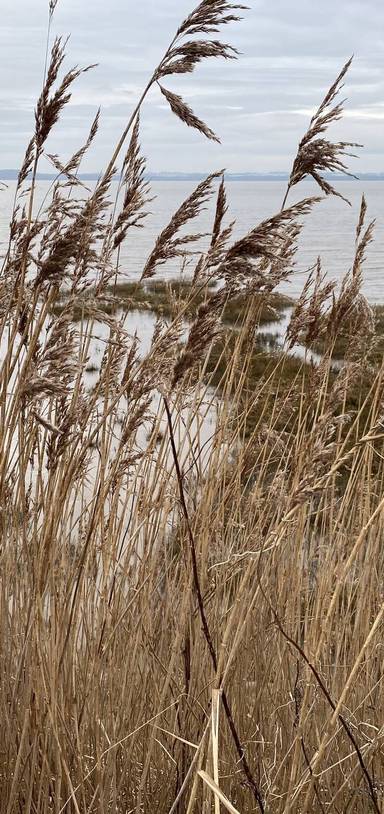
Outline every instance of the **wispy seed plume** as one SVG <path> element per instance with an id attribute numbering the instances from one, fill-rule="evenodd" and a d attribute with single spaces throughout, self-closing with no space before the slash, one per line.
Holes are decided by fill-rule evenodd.
<path id="1" fill-rule="evenodd" d="M 334 195 L 341 198 L 349 203 L 324 177 L 321 173 L 328 172 L 337 172 L 354 177 L 348 170 L 343 157 L 352 155 L 348 149 L 362 146 L 351 142 L 338 142 L 334 143 L 322 137 L 330 125 L 342 118 L 343 108 L 343 101 L 332 106 L 343 85 L 343 80 L 352 62 L 352 57 L 346 63 L 311 120 L 308 130 L 300 141 L 297 154 L 293 164 L 288 186 L 287 195 L 291 187 L 296 185 L 307 176 L 311 176 L 321 188 L 326 195 Z"/>

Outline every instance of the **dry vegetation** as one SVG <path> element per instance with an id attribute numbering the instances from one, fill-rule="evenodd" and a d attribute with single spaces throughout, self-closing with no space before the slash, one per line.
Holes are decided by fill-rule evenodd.
<path id="1" fill-rule="evenodd" d="M 227 811 L 316 814 L 382 811 L 384 795 L 382 647 L 384 549 L 383 366 L 375 354 L 375 320 L 360 290 L 365 249 L 372 236 L 364 199 L 357 225 L 355 263 L 337 292 L 317 264 L 292 315 L 284 353 L 270 354 L 258 369 L 254 333 L 276 287 L 291 274 L 304 217 L 319 199 L 288 206 L 233 244 L 223 176 L 217 172 L 198 185 L 159 237 L 143 269 L 143 280 L 152 279 L 170 258 L 193 261 L 192 284 L 157 323 L 149 351 L 143 355 L 130 329 L 130 313 L 121 316 L 103 307 L 119 272 L 119 247 L 143 225 L 149 194 L 139 144 L 139 113 L 148 89 L 158 82 L 173 112 L 210 139 L 217 136 L 176 96 L 162 86 L 168 75 L 191 72 L 203 58 L 237 56 L 232 48 L 210 38 L 242 10 L 224 0 L 204 0 L 181 25 L 123 133 L 103 176 L 89 196 L 83 189 L 77 170 L 98 129 L 98 115 L 85 145 L 66 163 L 51 155 L 59 175 L 42 210 L 35 211 L 36 172 L 47 143 L 80 71 L 62 74 L 63 42 L 55 41 L 36 113 L 36 126 L 19 177 L 7 251 L 1 273 L 1 437 L 0 812 L 28 814 Z M 336 193 L 321 172 L 345 168 L 341 160 L 349 146 L 326 141 L 326 130 L 343 113 L 335 99 L 348 63 L 322 103 L 299 147 L 288 188 L 311 173 L 325 194 Z M 202 257 L 187 254 L 199 245 L 190 222 L 215 193 L 218 199 L 210 246 Z M 107 334 L 103 359 L 90 389 L 87 377 L 94 325 L 102 323 Z M 323 360 L 317 366 L 293 360 L 287 352 L 298 340 L 311 347 L 321 341 Z M 236 302 L 237 331 L 221 335 L 223 311 Z M 338 372 L 331 367 L 335 345 L 343 337 L 345 362 Z M 73 306 L 87 297 L 87 310 L 81 321 L 73 322 Z M 118 189 L 112 179 L 117 161 L 122 167 Z"/>

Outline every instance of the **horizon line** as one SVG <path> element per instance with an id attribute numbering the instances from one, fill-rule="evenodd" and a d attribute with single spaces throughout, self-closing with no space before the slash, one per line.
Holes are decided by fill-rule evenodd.
<path id="1" fill-rule="evenodd" d="M 252 171 L 224 172 L 224 176 L 228 180 L 289 180 L 290 173 L 285 171 Z M 206 178 L 210 173 L 202 171 L 191 172 L 183 171 L 153 171 L 145 173 L 146 180 L 201 180 Z M 324 179 L 332 179 L 340 181 L 377 180 L 384 180 L 384 171 L 366 171 L 361 173 L 357 176 L 345 175 L 341 173 L 323 173 Z M 0 168 L 0 180 L 17 180 L 19 171 L 13 168 Z M 36 180 L 58 180 L 66 177 L 65 174 L 51 173 L 42 171 L 37 173 Z M 80 180 L 97 180 L 102 176 L 102 172 L 91 171 L 79 173 L 77 177 Z M 119 173 L 115 173 L 113 180 L 119 179 Z M 308 176 L 306 180 L 310 180 Z"/>

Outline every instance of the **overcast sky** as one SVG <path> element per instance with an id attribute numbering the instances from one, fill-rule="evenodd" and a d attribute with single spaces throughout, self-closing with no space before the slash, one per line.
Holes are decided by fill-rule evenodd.
<path id="1" fill-rule="evenodd" d="M 182 96 L 221 138 L 222 146 L 206 141 L 199 133 L 186 127 L 171 114 L 156 88 L 151 92 L 142 115 L 142 142 L 150 171 L 208 171 L 225 167 L 231 172 L 288 170 L 299 138 L 306 127 L 310 115 L 348 57 L 354 52 L 355 59 L 346 82 L 345 94 L 348 98 L 345 121 L 332 130 L 334 137 L 365 144 L 359 160 L 350 164 L 355 171 L 384 171 L 383 141 L 384 119 L 384 5 L 381 0 L 251 0 L 243 22 L 225 27 L 222 38 L 239 48 L 242 54 L 237 62 L 211 61 L 191 75 L 172 77 L 164 84 Z M 58 0 L 52 33 L 70 35 L 66 67 L 98 62 L 98 68 L 80 78 L 62 122 L 49 140 L 48 151 L 59 153 L 64 160 L 81 145 L 98 106 L 102 107 L 101 130 L 84 170 L 98 171 L 104 166 L 146 80 L 169 43 L 180 20 L 198 3 L 190 0 Z M 17 168 L 33 127 L 34 104 L 40 88 L 43 69 L 48 0 L 1 0 L 0 55 L 0 168 Z"/>

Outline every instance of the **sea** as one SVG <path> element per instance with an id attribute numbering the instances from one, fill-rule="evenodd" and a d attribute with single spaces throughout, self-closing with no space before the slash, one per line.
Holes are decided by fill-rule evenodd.
<path id="1" fill-rule="evenodd" d="M 356 226 L 363 192 L 367 203 L 367 222 L 375 220 L 374 240 L 368 248 L 364 271 L 363 292 L 371 304 L 384 302 L 384 181 L 366 180 L 336 181 L 335 185 L 340 193 L 349 200 L 351 205 L 337 197 L 329 196 L 322 200 L 305 219 L 294 271 L 289 279 L 280 289 L 294 298 L 299 297 L 309 270 L 320 256 L 323 270 L 329 278 L 339 283 L 351 267 L 354 255 Z M 121 250 L 119 275 L 122 279 L 139 280 L 145 262 L 161 229 L 166 225 L 175 211 L 190 194 L 196 185 L 197 181 L 173 180 L 157 180 L 151 183 L 152 200 L 148 207 L 149 211 L 144 228 L 131 230 Z M 263 220 L 280 211 L 287 183 L 279 180 L 259 180 L 241 181 L 229 180 L 226 185 L 228 202 L 227 222 L 235 220 L 234 236 L 237 240 Z M 0 192 L 0 257 L 6 249 L 9 224 L 14 200 L 15 182 L 10 181 Z M 189 230 L 203 234 L 209 233 L 212 228 L 215 201 L 213 197 L 200 216 L 190 223 Z M 292 190 L 287 205 L 320 192 L 314 183 L 306 180 Z M 37 181 L 36 209 L 50 198 L 51 181 Z M 180 272 L 180 262 L 174 261 L 158 268 L 158 279 L 175 278 Z M 196 248 L 203 248 L 207 239 L 202 238 Z M 184 273 L 188 277 L 188 265 Z"/>

